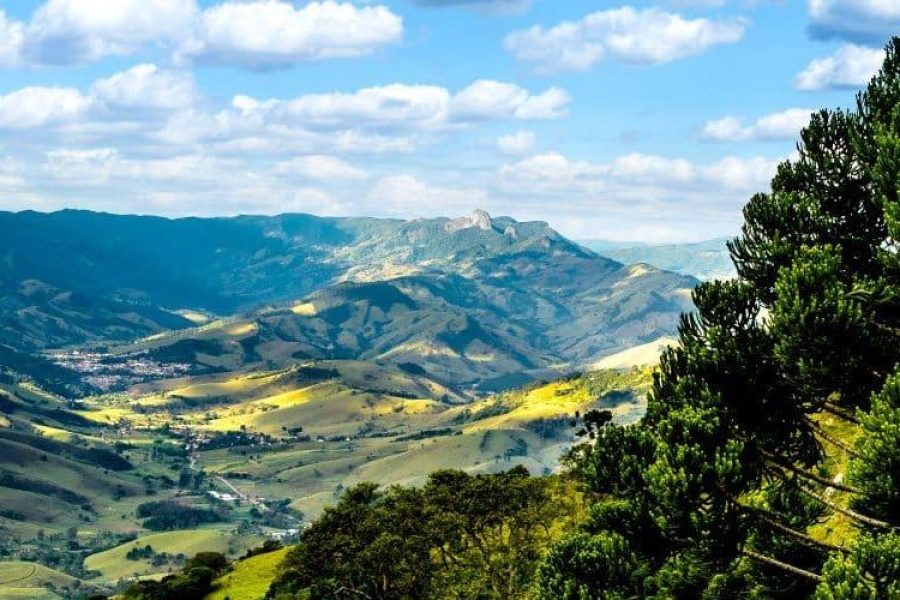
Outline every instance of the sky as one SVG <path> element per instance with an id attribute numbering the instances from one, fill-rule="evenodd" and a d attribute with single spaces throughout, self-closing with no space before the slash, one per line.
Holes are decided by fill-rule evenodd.
<path id="1" fill-rule="evenodd" d="M 856 93 L 879 67 L 889 35 L 900 30 L 900 0 L 671 0 L 616 2 L 581 0 L 0 0 L 0 210 L 75 208 L 177 217 L 300 212 L 332 216 L 427 217 L 464 215 L 477 208 L 523 220 L 543 220 L 572 238 L 654 242 L 692 241 L 736 234 L 741 224 L 741 208 L 754 193 L 765 190 L 778 163 L 795 154 L 797 135 L 814 109 L 852 107 Z"/>

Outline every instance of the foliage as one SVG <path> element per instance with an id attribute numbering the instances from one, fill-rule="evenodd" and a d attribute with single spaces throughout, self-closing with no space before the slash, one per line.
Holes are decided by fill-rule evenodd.
<path id="1" fill-rule="evenodd" d="M 192 528 L 202 524 L 216 522 L 222 519 L 217 511 L 186 506 L 174 501 L 160 501 L 140 504 L 136 510 L 136 517 L 144 519 L 143 526 L 153 531 L 163 531 Z"/>
<path id="2" fill-rule="evenodd" d="M 900 372 L 888 379 L 882 392 L 874 396 L 870 410 L 861 414 L 860 418 L 865 435 L 861 437 L 858 444 L 859 458 L 851 463 L 851 480 L 862 492 L 856 503 L 859 508 L 868 510 L 874 515 L 894 523 L 900 522 Z"/>
<path id="3" fill-rule="evenodd" d="M 556 480 L 548 478 L 531 478 L 523 468 L 500 474 L 471 476 L 459 471 L 434 472 L 422 488 L 393 487 L 383 491 L 371 484 L 362 484 L 346 492 L 337 506 L 326 509 L 325 514 L 305 532 L 300 544 L 289 552 L 279 576 L 268 594 L 272 598 L 291 598 L 306 592 L 311 598 L 500 598 L 521 597 L 530 586 L 535 566 L 552 540 L 559 535 L 557 527 L 568 507 L 555 488 Z"/>
<path id="4" fill-rule="evenodd" d="M 647 414 L 640 427 L 604 426 L 566 458 L 572 473 L 584 482 L 597 501 L 581 531 L 558 543 L 540 566 L 535 592 L 542 598 L 829 598 L 894 598 L 900 550 L 895 535 L 886 533 L 900 524 L 900 371 L 891 376 L 900 360 L 900 263 L 897 240 L 900 233 L 900 37 L 889 44 L 883 69 L 859 97 L 856 112 L 820 111 L 801 134 L 798 159 L 781 164 L 769 192 L 755 195 L 745 209 L 742 236 L 729 244 L 738 279 L 703 283 L 693 292 L 697 312 L 682 319 L 678 346 L 665 352 L 649 398 Z M 863 532 L 851 553 L 811 536 L 815 524 L 834 518 L 847 519 Z M 824 413 L 844 421 L 858 439 L 855 449 L 816 425 Z"/>
<path id="5" fill-rule="evenodd" d="M 147 580 L 141 581 L 129 587 L 121 597 L 125 600 L 194 600 L 204 597 L 212 591 L 212 581 L 228 567 L 228 562 L 223 554 L 208 552 L 203 552 L 188 560 L 183 569 L 177 574 L 165 577 L 160 581 Z"/>

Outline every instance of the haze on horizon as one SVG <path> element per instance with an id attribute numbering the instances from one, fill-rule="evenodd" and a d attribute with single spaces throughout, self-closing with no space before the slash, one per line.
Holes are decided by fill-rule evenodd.
<path id="1" fill-rule="evenodd" d="M 881 64 L 883 44 L 900 25 L 900 9 L 893 1 L 811 0 L 804 2 L 702 0 L 612 3 L 535 0 L 377 0 L 371 2 L 259 0 L 28 0 L 0 3 L 0 210 L 79 208 L 117 213 L 208 216 L 299 212 L 332 216 L 455 217 L 479 208 L 521 220 L 543 220 L 570 238 L 658 242 L 699 240 L 735 234 L 741 220 L 740 208 L 754 192 L 765 190 L 778 162 L 789 156 L 813 106 L 852 106 L 854 94 Z"/>

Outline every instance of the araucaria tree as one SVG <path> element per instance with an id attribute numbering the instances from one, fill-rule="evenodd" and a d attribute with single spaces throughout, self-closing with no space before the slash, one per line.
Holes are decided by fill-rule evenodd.
<path id="1" fill-rule="evenodd" d="M 745 598 L 900 599 L 900 282 L 900 37 L 888 45 L 884 66 L 858 98 L 856 111 L 820 111 L 802 132 L 797 157 L 780 165 L 767 193 L 755 195 L 745 208 L 742 235 L 729 245 L 739 278 L 703 284 L 695 292 L 696 313 L 682 319 L 679 345 L 664 353 L 643 423 L 634 427 L 603 426 L 593 443 L 576 451 L 573 467 L 597 499 L 583 530 L 557 544 L 539 567 L 535 594 L 546 599 L 628 598 L 705 599 Z"/>

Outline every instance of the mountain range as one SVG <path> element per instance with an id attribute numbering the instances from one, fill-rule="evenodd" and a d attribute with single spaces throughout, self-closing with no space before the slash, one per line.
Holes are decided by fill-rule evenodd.
<path id="1" fill-rule="evenodd" d="M 304 215 L 202 219 L 173 219 L 63 211 L 54 214 L 0 212 L 0 343 L 7 352 L 53 359 L 62 368 L 78 367 L 78 361 L 57 360 L 61 350 L 88 343 L 103 354 L 106 371 L 121 370 L 121 362 L 146 353 L 161 364 L 188 364 L 201 371 L 277 368 L 300 359 L 354 359 L 416 369 L 454 386 L 488 391 L 502 389 L 596 362 L 604 356 L 672 334 L 682 312 L 691 309 L 690 292 L 697 280 L 642 264 L 627 265 L 600 255 L 563 237 L 544 222 L 522 222 L 477 211 L 470 217 L 405 221 L 369 218 L 327 218 Z"/>
<path id="2" fill-rule="evenodd" d="M 695 277 L 702 280 L 729 279 L 736 277 L 736 272 L 727 247 L 728 238 L 718 238 L 704 241 L 690 243 L 654 245 L 630 242 L 614 242 L 602 240 L 581 240 L 581 244 L 605 256 L 627 264 L 638 263 L 647 263 L 661 269 Z"/>

